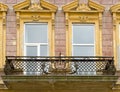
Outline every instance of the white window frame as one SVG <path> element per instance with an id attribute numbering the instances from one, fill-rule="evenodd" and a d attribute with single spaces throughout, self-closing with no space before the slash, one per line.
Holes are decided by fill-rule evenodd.
<path id="1" fill-rule="evenodd" d="M 94 46 L 94 55 L 91 56 L 95 56 L 95 24 L 85 24 L 73 23 L 72 26 L 72 56 L 74 51 L 73 48 L 73 46 Z M 87 26 L 92 25 L 94 26 L 94 44 L 74 44 L 73 41 L 73 25 L 89 25 Z M 84 31 L 84 30 L 83 29 L 83 31 Z M 86 33 L 86 35 L 87 35 L 87 34 Z"/>
<path id="2" fill-rule="evenodd" d="M 48 57 L 49 53 L 49 46 L 48 37 L 49 39 L 48 35 L 49 37 L 48 32 L 48 23 L 24 23 L 24 56 L 27 56 L 26 53 L 27 55 L 26 51 L 26 47 L 29 46 L 37 46 L 37 56 L 38 56 L 42 55 L 40 53 L 40 46 L 43 45 L 47 45 L 48 46 L 47 55 Z M 31 24 L 29 25 L 36 24 L 47 24 L 47 43 L 26 43 L 25 40 L 25 30 L 26 32 L 25 27 L 26 24 Z"/>

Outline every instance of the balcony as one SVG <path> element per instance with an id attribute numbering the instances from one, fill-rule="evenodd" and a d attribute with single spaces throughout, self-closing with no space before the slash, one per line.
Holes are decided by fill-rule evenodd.
<path id="1" fill-rule="evenodd" d="M 7 87 L 10 89 L 19 90 L 17 89 L 24 91 L 22 90 L 32 91 L 33 89 L 33 92 L 36 90 L 48 92 L 62 92 L 64 89 L 64 92 L 72 92 L 73 89 L 75 91 L 73 92 L 78 92 L 78 90 L 82 90 L 82 92 L 92 92 L 98 89 L 99 89 L 100 92 L 107 92 L 103 90 L 111 90 L 116 81 L 117 81 L 118 77 L 116 74 L 116 69 L 114 65 L 114 59 L 113 57 L 109 57 L 87 56 L 79 57 L 81 56 L 7 56 L 6 59 L 6 63 L 4 69 L 4 73 L 6 74 L 2 76 L 2 78 Z M 86 90 L 86 85 L 89 88 L 87 89 Z"/>
<path id="2" fill-rule="evenodd" d="M 55 57 L 46 57 L 48 56 L 43 57 L 27 56 L 7 56 L 6 59 L 6 64 L 4 70 L 5 74 L 8 75 L 40 75 L 38 76 L 47 75 L 58 75 L 65 76 L 67 75 L 72 76 L 90 75 L 114 75 L 116 71 L 114 64 L 114 62 L 113 57 L 80 57 L 76 56 L 68 57 L 61 56 Z"/>

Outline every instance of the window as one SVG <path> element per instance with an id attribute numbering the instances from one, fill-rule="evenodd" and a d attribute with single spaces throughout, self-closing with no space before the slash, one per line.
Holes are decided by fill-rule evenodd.
<path id="1" fill-rule="evenodd" d="M 71 55 L 78 56 L 102 56 L 102 12 L 104 11 L 104 7 L 90 0 L 86 3 L 83 3 L 78 0 L 76 0 L 62 7 L 64 12 L 65 12 L 66 26 L 66 55 L 71 56 Z"/>
<path id="2" fill-rule="evenodd" d="M 54 56 L 54 23 L 55 13 L 58 7 L 50 3 L 45 1 L 46 0 L 41 0 L 38 2 L 35 1 L 31 2 L 31 0 L 26 0 L 18 4 L 14 5 L 14 9 L 16 13 L 17 27 L 17 56 L 24 56 L 22 55 L 31 56 L 45 56 L 47 55 Z M 24 34 L 24 38 L 23 36 Z M 30 52 L 32 53 L 29 53 Z"/>
<path id="3" fill-rule="evenodd" d="M 48 52 L 49 50 L 48 51 L 49 46 L 48 39 L 48 27 L 47 23 L 25 23 L 25 29 L 24 33 L 25 31 L 24 38 L 24 52 L 25 56 L 48 56 Z"/>
<path id="4" fill-rule="evenodd" d="M 91 56 L 95 55 L 95 44 L 94 40 L 95 42 L 94 31 L 94 24 L 73 24 L 72 35 L 72 55 L 75 56 Z"/>
<path id="5" fill-rule="evenodd" d="M 49 46 L 48 39 L 48 24 L 46 23 L 25 23 L 24 36 L 24 55 L 27 56 L 48 56 L 48 53 L 49 49 L 48 51 Z M 36 74 L 40 74 L 41 72 L 40 68 L 41 69 L 42 62 L 26 62 L 22 64 L 26 65 L 26 67 L 24 68 L 24 72 L 25 76 L 26 74 L 28 75 L 33 74 L 31 75 Z"/>
<path id="6" fill-rule="evenodd" d="M 94 24 L 72 24 L 72 55 L 75 56 L 94 56 L 95 54 L 95 37 Z M 95 62 L 87 62 L 85 63 L 81 62 L 77 62 L 79 66 L 79 71 L 81 71 L 81 75 L 83 75 L 88 74 L 86 75 L 96 74 L 95 69 L 96 69 L 95 64 Z M 90 72 L 86 71 L 88 67 L 88 66 L 92 68 L 94 67 L 95 68 L 91 71 Z M 83 67 L 80 66 L 84 66 L 82 65 L 87 66 L 83 68 Z"/>

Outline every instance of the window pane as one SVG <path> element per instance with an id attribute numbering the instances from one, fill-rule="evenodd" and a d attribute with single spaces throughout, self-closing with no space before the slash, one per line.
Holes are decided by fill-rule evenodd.
<path id="1" fill-rule="evenodd" d="M 94 46 L 89 46 L 91 45 L 87 46 L 79 46 L 81 45 L 77 46 L 79 45 L 74 45 L 73 48 L 73 55 L 76 56 L 94 56 Z"/>
<path id="2" fill-rule="evenodd" d="M 25 42 L 28 43 L 47 43 L 48 36 L 47 35 L 47 24 L 26 24 L 25 27 Z"/>
<path id="3" fill-rule="evenodd" d="M 47 56 L 48 54 L 48 46 L 46 45 L 41 45 L 40 48 L 40 56 Z"/>
<path id="4" fill-rule="evenodd" d="M 74 24 L 73 27 L 73 43 L 80 44 L 93 44 L 94 42 L 94 25 L 93 25 L 85 24 L 87 25 L 83 24 L 77 25 L 79 24 Z"/>
<path id="5" fill-rule="evenodd" d="M 37 56 L 37 46 L 27 46 L 26 49 L 26 55 L 29 56 Z"/>

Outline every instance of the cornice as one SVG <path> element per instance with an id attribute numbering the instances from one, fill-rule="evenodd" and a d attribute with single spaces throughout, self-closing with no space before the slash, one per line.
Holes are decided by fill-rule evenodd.
<path id="1" fill-rule="evenodd" d="M 8 6 L 4 4 L 0 3 L 0 11 L 5 11 L 5 13 L 8 9 Z"/>
<path id="2" fill-rule="evenodd" d="M 119 4 L 113 5 L 110 9 L 110 10 L 112 13 L 115 12 L 119 12 L 120 8 L 120 2 Z"/>
<path id="3" fill-rule="evenodd" d="M 63 6 L 62 8 L 64 12 L 67 12 L 77 7 L 78 5 L 78 0 L 76 0 L 72 2 Z"/>
<path id="4" fill-rule="evenodd" d="M 89 0 L 88 4 L 92 9 L 93 7 L 96 11 L 100 12 L 103 12 L 105 8 L 105 7 L 92 1 L 90 0 Z"/>

